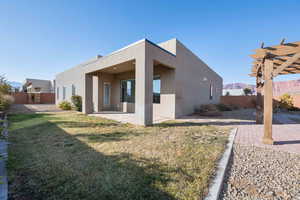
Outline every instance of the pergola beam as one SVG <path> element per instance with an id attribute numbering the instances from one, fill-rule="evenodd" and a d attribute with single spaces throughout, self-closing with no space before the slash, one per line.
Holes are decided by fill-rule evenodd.
<path id="1" fill-rule="evenodd" d="M 295 62 L 300 58 L 300 50 L 299 48 L 299 53 L 297 53 L 285 62 L 275 70 L 274 69 L 273 76 L 274 77 L 276 76 L 289 66 L 293 64 Z"/>
<path id="2" fill-rule="evenodd" d="M 263 58 L 264 58 L 267 53 L 269 53 L 276 56 L 283 56 L 291 54 L 294 54 L 300 51 L 300 41 L 296 42 L 290 43 L 288 43 L 281 45 L 274 46 L 270 47 L 266 47 L 253 50 L 255 51 L 255 54 L 253 55 L 250 56 L 256 59 Z"/>

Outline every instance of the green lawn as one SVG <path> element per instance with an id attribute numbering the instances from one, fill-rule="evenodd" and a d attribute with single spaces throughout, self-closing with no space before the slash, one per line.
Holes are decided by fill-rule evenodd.
<path id="1" fill-rule="evenodd" d="M 134 126 L 100 118 L 90 117 L 74 113 L 57 113 L 55 114 L 27 114 L 10 115 L 9 157 L 8 164 L 10 199 L 19 200 L 39 199 L 48 200 L 78 199 L 97 200 L 173 199 L 202 199 L 207 192 L 209 180 L 213 175 L 216 163 L 224 149 L 227 140 L 229 129 L 193 123 L 168 122 L 149 127 Z"/>

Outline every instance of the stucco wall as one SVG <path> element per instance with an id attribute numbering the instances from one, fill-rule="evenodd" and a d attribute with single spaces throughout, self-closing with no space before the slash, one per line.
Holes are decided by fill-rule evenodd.
<path id="1" fill-rule="evenodd" d="M 96 57 L 86 62 L 72 68 L 61 73 L 56 76 L 55 83 L 56 87 L 55 90 L 56 96 L 55 100 L 56 104 L 64 100 L 69 101 L 71 101 L 72 91 L 72 85 L 76 86 L 75 87 L 75 93 L 76 95 L 83 96 L 84 92 L 84 72 L 85 66 L 92 63 L 96 61 L 101 57 L 99 56 Z M 66 97 L 67 98 L 63 99 L 63 87 L 67 88 L 66 89 Z M 59 93 L 57 92 L 57 88 L 59 88 Z"/>
<path id="2" fill-rule="evenodd" d="M 176 54 L 176 71 L 175 75 L 176 95 L 176 117 L 193 113 L 195 108 L 201 104 L 218 103 L 220 102 L 220 97 L 222 94 L 222 78 L 215 72 L 210 68 L 199 58 L 188 49 L 181 43 L 177 39 L 173 39 L 158 45 Z M 212 84 L 213 90 L 213 97 L 214 98 L 210 99 L 210 84 Z"/>

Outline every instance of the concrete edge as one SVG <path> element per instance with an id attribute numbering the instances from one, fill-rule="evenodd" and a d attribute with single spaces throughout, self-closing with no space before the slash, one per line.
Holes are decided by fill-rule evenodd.
<path id="1" fill-rule="evenodd" d="M 8 142 L 5 140 L 0 140 L 0 157 L 1 155 L 0 162 L 0 199 L 3 200 L 7 200 L 8 198 L 8 182 L 6 166 L 7 156 L 8 158 L 7 148 Z M 6 137 L 8 136 L 8 124 L 7 115 L 5 115 L 4 120 L 3 128 L 4 128 L 1 134 Z"/>
<path id="2" fill-rule="evenodd" d="M 233 128 L 235 129 L 232 129 L 229 136 L 227 145 L 222 157 L 219 161 L 218 163 L 217 170 L 215 177 L 214 176 L 213 180 L 210 185 L 208 194 L 205 198 L 205 200 L 218 200 L 219 198 L 220 193 L 223 187 L 223 184 L 227 167 L 228 167 L 229 162 L 232 151 L 234 140 L 237 132 L 237 128 Z"/>

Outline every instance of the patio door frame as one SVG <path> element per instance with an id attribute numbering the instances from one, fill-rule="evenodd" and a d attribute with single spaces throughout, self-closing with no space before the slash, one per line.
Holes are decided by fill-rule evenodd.
<path id="1" fill-rule="evenodd" d="M 110 107 L 111 105 L 111 83 L 109 82 L 104 82 L 103 85 L 103 106 L 106 107 Z M 108 104 L 106 104 L 106 89 L 107 85 L 109 89 L 108 98 Z"/>

